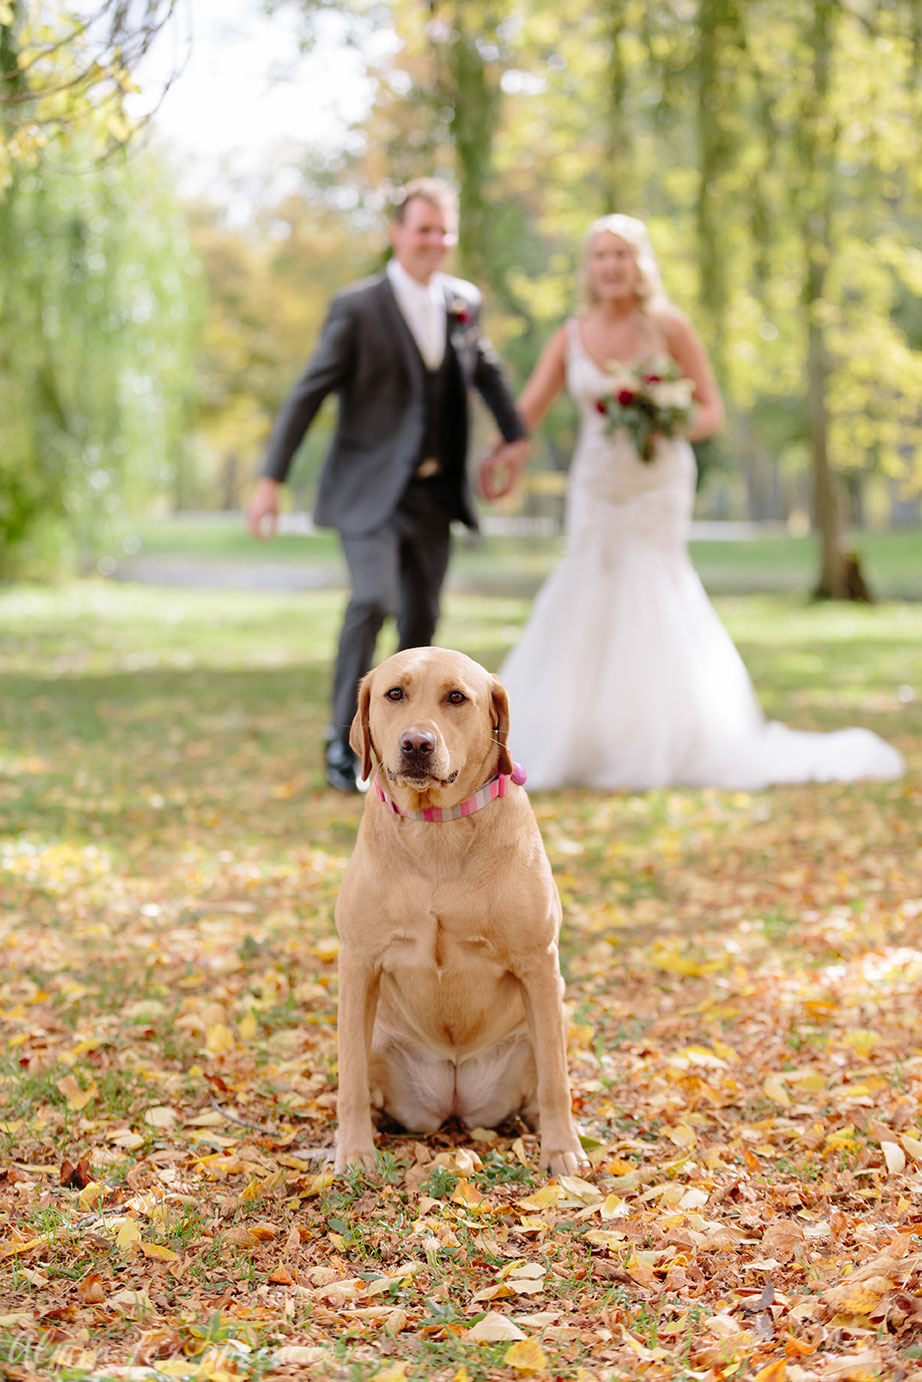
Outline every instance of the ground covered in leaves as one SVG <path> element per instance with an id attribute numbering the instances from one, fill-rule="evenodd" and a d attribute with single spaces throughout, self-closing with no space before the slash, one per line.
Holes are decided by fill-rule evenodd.
<path id="1" fill-rule="evenodd" d="M 756 794 L 708 792 L 537 795 L 535 805 L 563 899 L 573 1095 L 592 1166 L 583 1177 L 543 1180 L 525 1127 L 382 1137 L 379 1175 L 333 1178 L 323 1161 L 335 1127 L 336 891 L 362 805 L 325 790 L 317 767 L 337 597 L 240 597 L 87 586 L 0 594 L 0 944 L 4 956 L 0 1109 L 0 1374 L 12 1378 L 445 1380 L 750 1378 L 766 1382 L 913 1377 L 922 1369 L 922 707 L 922 610 L 911 606 L 845 612 L 766 600 L 721 604 L 771 710 L 804 727 L 867 723 L 900 744 L 910 764 L 897 784 L 799 787 Z M 525 607 L 471 598 L 454 607 L 444 637 L 495 667 Z"/>

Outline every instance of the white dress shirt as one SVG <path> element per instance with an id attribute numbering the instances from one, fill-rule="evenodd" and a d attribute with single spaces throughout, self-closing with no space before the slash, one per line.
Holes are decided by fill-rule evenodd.
<path id="1" fill-rule="evenodd" d="M 429 370 L 438 370 L 444 358 L 447 328 L 445 298 L 442 276 L 435 272 L 427 284 L 421 283 L 406 271 L 394 257 L 387 262 L 386 272 L 400 310 L 413 336 L 423 360 Z"/>

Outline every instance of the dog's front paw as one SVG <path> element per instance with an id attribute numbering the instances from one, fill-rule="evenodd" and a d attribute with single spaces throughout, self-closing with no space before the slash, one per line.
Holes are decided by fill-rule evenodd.
<path id="1" fill-rule="evenodd" d="M 365 1146 L 337 1148 L 334 1164 L 335 1173 L 341 1173 L 351 1169 L 359 1169 L 373 1171 L 376 1166 L 376 1159 L 374 1145 L 370 1144 Z"/>
<path id="2" fill-rule="evenodd" d="M 591 1163 L 577 1142 L 575 1148 L 563 1150 L 550 1150 L 546 1152 L 542 1149 L 540 1163 L 541 1169 L 546 1169 L 553 1176 L 568 1175 L 577 1175 L 580 1171 L 588 1168 Z"/>

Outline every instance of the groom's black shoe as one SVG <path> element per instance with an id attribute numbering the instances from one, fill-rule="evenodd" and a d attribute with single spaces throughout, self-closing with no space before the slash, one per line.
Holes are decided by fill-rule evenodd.
<path id="1" fill-rule="evenodd" d="M 339 739 L 333 739 L 328 744 L 326 752 L 326 779 L 330 786 L 343 793 L 356 793 L 359 789 L 356 781 L 357 757 L 347 742 Z"/>

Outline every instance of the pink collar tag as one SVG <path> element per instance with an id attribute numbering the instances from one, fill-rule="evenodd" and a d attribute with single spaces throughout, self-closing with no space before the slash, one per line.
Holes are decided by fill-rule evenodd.
<path id="1" fill-rule="evenodd" d="M 517 763 L 513 763 L 512 774 L 497 774 L 463 802 L 447 808 L 427 808 L 421 811 L 403 811 L 381 788 L 377 772 L 374 779 L 374 786 L 380 800 L 399 816 L 431 823 L 442 823 L 470 816 L 496 798 L 506 796 L 508 782 L 523 786 L 527 778 L 525 770 Z"/>

